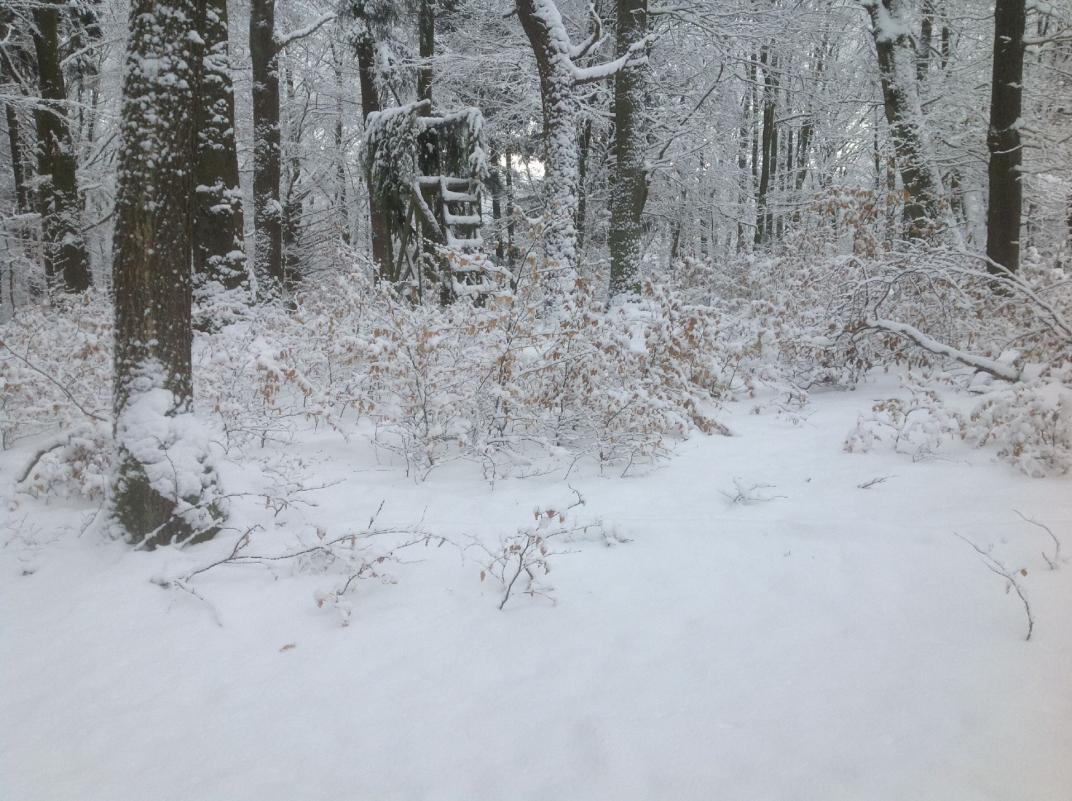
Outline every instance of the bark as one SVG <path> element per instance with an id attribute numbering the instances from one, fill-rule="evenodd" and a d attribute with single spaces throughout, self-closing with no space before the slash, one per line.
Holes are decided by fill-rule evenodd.
<path id="1" fill-rule="evenodd" d="M 587 208 L 588 194 L 586 186 L 592 139 L 592 123 L 590 119 L 585 119 L 581 126 L 581 131 L 579 145 L 578 174 L 577 238 L 577 247 L 578 253 L 583 253 L 587 220 Z"/>
<path id="2" fill-rule="evenodd" d="M 505 181 L 506 219 L 506 230 L 507 236 L 506 249 L 507 263 L 513 264 L 516 256 L 515 235 L 515 197 L 513 183 L 513 175 L 512 154 L 508 147 L 504 154 Z M 1070 232 L 1072 232 L 1072 211 L 1070 211 Z"/>
<path id="3" fill-rule="evenodd" d="M 769 47 L 764 47 L 761 53 L 760 62 L 764 72 L 763 91 L 763 110 L 760 136 L 762 165 L 760 171 L 756 199 L 756 224 L 753 243 L 758 246 L 768 244 L 771 236 L 771 218 L 768 206 L 768 196 L 770 187 L 777 165 L 777 136 L 775 120 L 777 82 L 774 73 L 775 64 L 773 55 L 769 53 Z"/>
<path id="4" fill-rule="evenodd" d="M 502 227 L 502 216 L 503 180 L 499 154 L 496 145 L 492 142 L 489 146 L 489 171 L 488 186 L 491 197 L 492 226 L 495 233 L 496 243 L 495 251 L 496 255 L 496 263 L 502 264 L 505 254 L 505 244 Z"/>
<path id="5" fill-rule="evenodd" d="M 922 84 L 926 79 L 929 69 L 933 45 L 933 31 L 935 11 L 933 0 L 924 0 L 922 8 L 922 16 L 920 32 L 916 74 L 918 83 Z"/>
<path id="6" fill-rule="evenodd" d="M 1067 250 L 1072 254 L 1072 193 L 1070 193 L 1067 200 L 1066 235 Z"/>
<path id="7" fill-rule="evenodd" d="M 536 59 L 541 92 L 546 148 L 545 171 L 546 223 L 544 248 L 548 261 L 566 269 L 575 269 L 577 257 L 578 151 L 578 104 L 569 54 L 561 49 L 564 45 L 555 34 L 564 35 L 560 21 L 556 31 L 535 4 L 540 0 L 517 0 L 516 6 L 520 20 Z"/>
<path id="8" fill-rule="evenodd" d="M 18 118 L 14 108 L 11 104 L 5 104 L 5 111 L 12 165 L 15 193 L 15 214 L 20 214 L 26 211 L 27 192 L 22 159 Z M 4 293 L 2 282 L 3 276 L 0 272 L 0 304 L 2 304 Z M 7 268 L 9 272 L 9 284 L 13 284 L 13 267 L 10 263 Z M 14 295 L 12 291 L 10 301 L 14 310 Z"/>
<path id="9" fill-rule="evenodd" d="M 748 158 L 751 136 L 751 127 L 748 123 L 748 116 L 750 105 L 750 93 L 746 92 L 742 100 L 741 115 L 741 125 L 738 131 L 738 157 L 737 161 L 739 182 L 739 206 L 737 228 L 736 250 L 738 254 L 744 253 L 746 246 L 746 233 L 743 218 L 747 202 L 752 193 Z"/>
<path id="10" fill-rule="evenodd" d="M 417 78 L 417 92 L 419 100 L 426 100 L 431 108 L 434 78 L 432 60 L 435 54 L 436 0 L 420 0 L 418 12 L 418 29 L 419 63 Z M 424 175 L 438 175 L 445 171 L 440 167 L 440 150 L 439 131 L 432 129 L 423 132 L 418 158 L 420 172 Z M 437 254 L 435 247 L 437 236 L 431 220 L 418 224 L 421 258 L 433 273 L 448 274 L 449 268 Z"/>
<path id="11" fill-rule="evenodd" d="M 94 48 L 98 47 L 103 38 L 97 7 L 101 0 L 88 0 L 76 9 L 72 7 L 72 33 L 70 41 L 70 51 L 75 55 L 71 64 L 75 86 L 75 94 L 78 104 L 77 108 L 79 137 L 83 141 L 92 143 L 95 137 L 96 110 L 99 93 L 98 81 L 99 69 L 99 56 L 94 54 Z"/>
<path id="12" fill-rule="evenodd" d="M 211 536 L 212 531 L 196 530 L 179 513 L 179 503 L 197 503 L 198 497 L 175 498 L 177 491 L 163 490 L 159 475 L 152 475 L 147 451 L 144 415 L 149 401 L 165 397 L 167 409 L 153 408 L 167 419 L 189 412 L 192 405 L 191 345 L 191 267 L 194 161 L 196 150 L 194 95 L 199 81 L 202 54 L 191 29 L 196 19 L 196 0 L 135 0 L 130 11 L 130 36 L 124 77 L 113 262 L 115 305 L 114 408 L 119 467 L 113 493 L 115 518 L 132 541 L 150 547 L 170 541 Z M 151 452 L 154 430 L 148 431 Z"/>
<path id="13" fill-rule="evenodd" d="M 647 198 L 647 176 L 645 166 L 646 140 L 643 122 L 645 77 L 642 67 L 633 66 L 620 70 L 614 78 L 615 159 L 614 186 L 610 206 L 611 217 L 608 238 L 611 263 L 610 270 L 610 294 L 639 293 L 642 232 L 642 217 Z M 618 0 L 616 54 L 622 57 L 646 35 L 648 25 L 647 0 Z"/>
<path id="14" fill-rule="evenodd" d="M 30 211 L 33 204 L 33 194 L 29 185 L 33 175 L 33 167 L 28 149 L 23 138 L 23 127 L 16 106 L 11 103 L 4 103 L 5 114 L 12 170 L 13 185 L 15 192 L 15 214 L 22 214 Z M 0 49 L 0 82 L 16 86 L 25 94 L 20 75 L 33 73 L 33 59 L 27 49 L 11 35 L 11 20 L 0 14 L 0 38 L 8 43 L 5 48 Z M 7 273 L 8 301 L 14 313 L 14 301 L 15 273 L 13 265 L 9 264 Z M 12 233 L 15 240 L 29 239 L 29 233 L 24 226 L 18 225 Z M 3 298 L 3 288 L 0 284 L 0 302 Z"/>
<path id="15" fill-rule="evenodd" d="M 393 260 L 390 224 L 386 213 L 375 194 L 371 185 L 368 186 L 372 253 L 373 260 L 378 276 L 389 277 L 393 269 Z M 358 67 L 363 119 L 366 120 L 370 114 L 382 110 L 375 79 L 375 44 L 370 33 L 364 32 L 359 34 L 355 44 Z"/>
<path id="16" fill-rule="evenodd" d="M 282 255 L 282 208 L 280 200 L 281 154 L 280 117 L 280 93 L 278 63 L 279 50 L 274 35 L 275 0 L 252 0 L 250 9 L 249 40 L 252 74 L 253 139 L 254 143 L 253 180 L 255 242 L 254 270 L 259 283 L 271 294 L 278 295 L 284 283 Z"/>
<path id="17" fill-rule="evenodd" d="M 23 213 L 29 210 L 30 204 L 30 195 L 27 184 L 26 165 L 22 149 L 20 124 L 15 108 L 10 104 L 5 104 L 5 109 L 16 202 L 15 213 Z"/>
<path id="18" fill-rule="evenodd" d="M 943 72 L 947 69 L 951 54 L 951 44 L 952 32 L 948 25 L 944 23 L 944 17 L 941 34 L 940 59 L 940 65 Z"/>
<path id="19" fill-rule="evenodd" d="M 418 16 L 418 31 L 420 64 L 417 77 L 417 93 L 418 99 L 432 100 L 433 71 L 431 60 L 434 56 L 435 20 L 435 0 L 420 0 Z"/>
<path id="20" fill-rule="evenodd" d="M 1023 198 L 1021 172 L 1022 150 L 1019 126 L 1022 109 L 1022 88 L 1026 13 L 1024 0 L 996 0 L 990 120 L 987 142 L 990 155 L 988 172 L 989 194 L 987 217 L 987 257 L 1009 271 L 1017 271 L 1020 261 L 1020 234 Z"/>
<path id="21" fill-rule="evenodd" d="M 196 179 L 196 209 L 193 232 L 193 260 L 194 280 L 199 292 L 209 292 L 214 284 L 230 290 L 246 285 L 247 269 L 244 241 L 244 219 L 235 134 L 235 105 L 229 52 L 227 0 L 205 0 L 198 27 L 204 46 L 203 72 L 195 105 L 197 140 Z"/>
<path id="22" fill-rule="evenodd" d="M 301 282 L 301 261 L 299 244 L 301 223 L 304 207 L 305 193 L 300 189 L 301 167 L 299 148 L 301 137 L 301 121 L 294 116 L 297 102 L 292 73 L 288 62 L 285 81 L 288 113 L 288 126 L 285 189 L 282 199 L 282 225 L 283 269 L 282 288 L 290 299 Z"/>
<path id="23" fill-rule="evenodd" d="M 334 43 L 331 44 L 332 59 L 335 75 L 337 95 L 336 100 L 336 119 L 334 133 L 337 183 L 334 200 L 338 223 L 340 238 L 345 245 L 350 245 L 351 241 L 348 200 L 346 155 L 344 145 L 344 119 L 343 98 L 345 92 L 341 64 Z"/>
<path id="24" fill-rule="evenodd" d="M 904 216 L 910 238 L 928 237 L 940 215 L 940 187 L 928 163 L 915 77 L 914 56 L 910 38 L 898 17 L 899 0 L 870 0 L 866 6 L 871 19 L 883 96 L 885 114 L 905 195 Z"/>
<path id="25" fill-rule="evenodd" d="M 58 30 L 59 8 L 53 1 L 36 6 L 33 11 L 34 29 L 33 35 L 42 105 L 35 112 L 38 146 L 38 174 L 46 179 L 40 190 L 39 201 L 45 248 L 45 266 L 51 287 L 64 289 L 69 292 L 82 292 L 91 286 L 89 261 L 81 224 L 81 201 L 77 189 L 76 162 L 67 113 L 67 94 L 63 73 Z"/>

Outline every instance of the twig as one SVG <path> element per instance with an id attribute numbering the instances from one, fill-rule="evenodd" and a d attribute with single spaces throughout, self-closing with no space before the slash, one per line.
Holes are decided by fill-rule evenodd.
<path id="1" fill-rule="evenodd" d="M 980 556 L 985 566 L 992 572 L 1006 579 L 1007 583 L 1006 592 L 1010 587 L 1015 589 L 1024 607 L 1028 622 L 1027 631 L 1025 641 L 1031 641 L 1034 625 L 1034 620 L 1030 604 L 1022 587 L 1016 579 L 1015 574 L 1011 571 L 1001 562 L 967 538 L 954 531 L 953 534 L 970 545 Z M 1026 575 L 1026 570 L 1020 570 L 1021 575 Z"/>
<path id="2" fill-rule="evenodd" d="M 186 585 L 184 581 L 180 579 L 172 580 L 157 577 L 149 580 L 153 583 L 165 589 L 177 589 L 185 592 L 202 601 L 210 610 L 216 623 L 220 628 L 224 627 L 218 611 L 214 605 L 193 588 Z"/>
<path id="3" fill-rule="evenodd" d="M 744 505 L 760 502 L 766 502 L 778 499 L 786 499 L 784 495 L 765 496 L 757 492 L 767 489 L 773 489 L 776 485 L 757 483 L 745 488 L 739 477 L 733 479 L 736 490 L 735 494 L 720 490 L 719 492 L 733 505 L 739 504 Z"/>
<path id="4" fill-rule="evenodd" d="M 1042 556 L 1049 566 L 1050 570 L 1056 570 L 1060 563 L 1061 559 L 1061 542 L 1049 527 L 1037 521 L 1027 517 L 1017 510 L 1013 509 L 1014 513 L 1026 522 L 1042 529 L 1050 536 L 1054 543 L 1055 549 L 1052 559 L 1042 552 Z"/>
<path id="5" fill-rule="evenodd" d="M 49 446 L 40 450 L 37 452 L 16 482 L 17 485 L 24 483 L 29 477 L 32 471 L 43 457 L 52 452 L 69 444 L 71 439 L 69 436 L 66 440 L 56 442 Z"/>
<path id="6" fill-rule="evenodd" d="M 869 489 L 872 487 L 885 482 L 895 476 L 891 475 L 883 476 L 876 477 L 857 485 L 858 488 L 863 489 Z"/>
<path id="7" fill-rule="evenodd" d="M 521 574 L 526 568 L 525 557 L 528 551 L 536 539 L 534 536 L 529 536 L 525 544 L 517 553 L 517 568 L 512 577 L 506 585 L 504 595 L 498 607 L 500 611 L 504 608 L 510 597 L 514 584 Z M 529 571 L 530 579 L 532 576 L 531 571 Z"/>
<path id="8" fill-rule="evenodd" d="M 68 388 L 46 372 L 32 363 L 24 356 L 14 350 L 4 342 L 0 340 L 0 345 L 7 349 L 13 356 L 27 367 L 40 375 L 62 391 L 68 399 L 78 410 L 91 419 L 100 422 L 106 422 L 105 418 L 90 411 L 81 405 Z"/>
<path id="9" fill-rule="evenodd" d="M 248 545 L 253 531 L 261 528 L 258 524 L 248 528 L 241 534 L 230 554 L 225 558 L 198 569 L 184 576 L 182 580 L 187 581 L 191 579 L 195 576 L 219 565 L 236 559 L 240 550 Z"/>

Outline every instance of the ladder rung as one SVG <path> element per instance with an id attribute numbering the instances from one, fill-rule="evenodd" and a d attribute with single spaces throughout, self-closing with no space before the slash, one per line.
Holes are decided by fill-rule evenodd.
<path id="1" fill-rule="evenodd" d="M 444 208 L 444 221 L 449 225 L 455 225 L 478 226 L 481 221 L 479 215 L 456 215 Z"/>

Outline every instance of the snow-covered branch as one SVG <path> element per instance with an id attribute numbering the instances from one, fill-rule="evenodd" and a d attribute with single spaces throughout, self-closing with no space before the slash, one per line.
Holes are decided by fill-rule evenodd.
<path id="1" fill-rule="evenodd" d="M 300 39 L 310 36 L 326 24 L 336 19 L 338 15 L 333 12 L 325 14 L 313 22 L 308 25 L 285 34 L 277 34 L 275 37 L 275 42 L 277 49 L 282 50 L 292 43 Z"/>
<path id="2" fill-rule="evenodd" d="M 1015 382 L 1021 379 L 1020 371 L 1006 364 L 957 349 L 936 340 L 911 325 L 889 320 L 875 318 L 867 320 L 864 324 L 866 328 L 888 332 L 902 337 L 928 352 L 950 358 L 965 365 L 990 374 L 1005 381 Z"/>
<path id="3" fill-rule="evenodd" d="M 592 29 L 587 39 L 579 45 L 571 46 L 569 54 L 572 61 L 583 57 L 595 47 L 602 43 L 603 39 L 603 30 L 602 21 L 597 12 L 594 5 L 589 4 L 589 13 L 592 25 Z"/>
<path id="4" fill-rule="evenodd" d="M 605 79 L 612 77 L 623 69 L 630 67 L 639 66 L 647 63 L 647 55 L 643 52 L 656 38 L 655 34 L 650 34 L 636 42 L 620 57 L 611 61 L 585 68 L 580 68 L 571 63 L 571 71 L 576 84 L 587 83 Z"/>

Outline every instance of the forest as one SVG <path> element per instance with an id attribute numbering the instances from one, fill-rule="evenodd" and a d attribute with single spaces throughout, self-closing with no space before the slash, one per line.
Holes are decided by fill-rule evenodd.
<path id="1" fill-rule="evenodd" d="M 680 799 L 1062 800 L 1072 788 L 1072 564 L 1072 0 L 2 0 L 0 14 L 0 642 L 0 796 L 24 799 Z"/>

